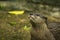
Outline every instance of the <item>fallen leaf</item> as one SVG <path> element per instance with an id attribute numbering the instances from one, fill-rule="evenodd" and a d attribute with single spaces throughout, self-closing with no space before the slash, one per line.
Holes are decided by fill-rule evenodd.
<path id="1" fill-rule="evenodd" d="M 24 14 L 24 11 L 10 11 L 7 13 L 12 14 L 19 15 Z"/>

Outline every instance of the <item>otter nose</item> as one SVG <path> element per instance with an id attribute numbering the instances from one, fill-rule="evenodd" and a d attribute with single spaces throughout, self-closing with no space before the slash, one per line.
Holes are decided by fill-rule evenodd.
<path id="1" fill-rule="evenodd" d="M 32 12 L 31 15 L 30 13 L 28 17 L 29 19 L 32 15 L 33 16 Z"/>
<path id="2" fill-rule="evenodd" d="M 34 14 L 37 16 L 39 16 L 39 14 Z"/>
<path id="3" fill-rule="evenodd" d="M 29 14 L 32 15 L 39 16 L 39 14 Z"/>
<path id="4" fill-rule="evenodd" d="M 34 14 L 30 14 L 30 17 L 34 17 Z"/>

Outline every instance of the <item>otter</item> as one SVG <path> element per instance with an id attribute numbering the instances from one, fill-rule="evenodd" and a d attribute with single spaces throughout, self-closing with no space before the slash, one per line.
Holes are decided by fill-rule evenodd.
<path id="1" fill-rule="evenodd" d="M 32 24 L 31 36 L 31 40 L 55 40 L 54 36 L 53 35 L 49 30 L 46 23 L 45 24 L 46 20 L 45 21 L 46 18 L 41 15 L 42 16 L 35 14 L 30 14 L 29 18 L 30 20 L 31 25 Z"/>

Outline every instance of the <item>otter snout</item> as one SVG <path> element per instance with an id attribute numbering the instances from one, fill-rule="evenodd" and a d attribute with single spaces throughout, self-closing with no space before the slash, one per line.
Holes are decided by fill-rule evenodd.
<path id="1" fill-rule="evenodd" d="M 36 19 L 38 15 L 39 16 L 38 14 L 30 14 L 29 17 L 31 19 Z"/>

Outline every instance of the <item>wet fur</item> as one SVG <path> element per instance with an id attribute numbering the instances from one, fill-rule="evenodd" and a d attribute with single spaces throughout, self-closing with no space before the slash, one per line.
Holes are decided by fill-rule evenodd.
<path id="1" fill-rule="evenodd" d="M 32 19 L 34 20 L 30 19 L 30 21 L 32 25 L 31 36 L 31 40 L 55 40 L 54 36 L 53 35 L 49 30 L 47 27 L 47 26 L 44 20 L 42 20 L 44 19 L 40 17 L 40 19 L 36 20 L 34 19 L 37 19 L 38 16 L 35 15 L 31 15 L 35 17 L 36 16 L 36 18 Z M 33 17 L 30 16 L 30 18 L 33 18 Z"/>

